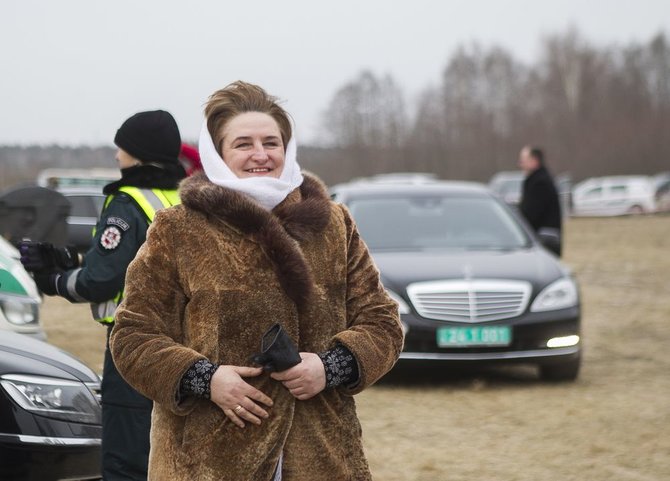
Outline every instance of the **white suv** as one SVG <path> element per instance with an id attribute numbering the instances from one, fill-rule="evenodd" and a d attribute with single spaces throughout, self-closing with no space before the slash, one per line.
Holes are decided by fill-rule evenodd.
<path id="1" fill-rule="evenodd" d="M 588 179 L 576 185 L 573 190 L 573 215 L 592 216 L 609 216 L 633 214 L 652 213 L 656 211 L 654 182 L 649 176 L 611 176 L 592 178 Z"/>

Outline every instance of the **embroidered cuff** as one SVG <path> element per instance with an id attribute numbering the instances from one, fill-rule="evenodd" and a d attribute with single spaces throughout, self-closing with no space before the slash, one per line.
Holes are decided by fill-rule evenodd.
<path id="1" fill-rule="evenodd" d="M 206 359 L 201 359 L 194 363 L 186 372 L 183 376 L 180 382 L 179 397 L 182 399 L 187 396 L 193 396 L 210 399 L 211 391 L 211 379 L 218 366 L 213 364 Z"/>
<path id="2" fill-rule="evenodd" d="M 331 388 L 343 385 L 351 385 L 358 382 L 359 376 L 358 363 L 351 351 L 341 344 L 337 344 L 333 349 L 318 354 L 324 365 L 326 377 L 326 388 Z"/>

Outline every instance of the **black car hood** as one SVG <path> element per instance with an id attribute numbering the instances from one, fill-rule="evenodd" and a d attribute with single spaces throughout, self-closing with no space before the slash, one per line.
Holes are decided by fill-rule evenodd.
<path id="1" fill-rule="evenodd" d="M 70 355 L 54 346 L 27 336 L 9 331 L 0 330 L 0 375 L 7 374 L 28 374 L 38 376 L 43 376 L 87 382 L 99 382 L 99 377 L 89 368 L 81 362 Z"/>
<path id="2" fill-rule="evenodd" d="M 567 274 L 566 269 L 550 254 L 539 248 L 531 248 L 511 251 L 466 251 L 462 250 L 444 251 L 396 252 L 371 252 L 381 273 L 384 285 L 403 295 L 408 284 L 416 282 L 461 279 L 472 279 L 520 280 L 530 282 L 535 293 L 550 283 Z"/>

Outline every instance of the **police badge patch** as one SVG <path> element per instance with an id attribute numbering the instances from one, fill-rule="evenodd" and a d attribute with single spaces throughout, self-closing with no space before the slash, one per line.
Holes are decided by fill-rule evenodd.
<path id="1" fill-rule="evenodd" d="M 115 225 L 119 227 L 124 231 L 127 231 L 130 227 L 128 223 L 124 220 L 121 218 L 113 216 L 111 216 L 107 218 L 106 224 L 109 225 Z"/>
<path id="2" fill-rule="evenodd" d="M 115 226 L 107 226 L 101 235 L 100 240 L 100 244 L 103 249 L 108 250 L 113 250 L 117 248 L 121 242 L 122 234 L 121 230 Z"/>

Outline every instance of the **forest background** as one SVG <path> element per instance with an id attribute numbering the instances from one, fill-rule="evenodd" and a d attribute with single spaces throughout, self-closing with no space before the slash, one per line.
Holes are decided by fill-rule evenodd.
<path id="1" fill-rule="evenodd" d="M 390 75 L 364 70 L 334 92 L 328 105 L 324 106 L 318 140 L 299 147 L 299 162 L 303 168 L 315 172 L 330 185 L 357 177 L 389 172 L 430 172 L 440 178 L 486 181 L 497 171 L 515 169 L 519 149 L 526 144 L 538 145 L 545 149 L 549 166 L 555 174 L 568 174 L 574 182 L 596 175 L 651 174 L 670 169 L 670 45 L 665 33 L 661 32 L 646 41 L 610 46 L 594 46 L 574 28 L 542 39 L 541 53 L 534 63 L 523 63 L 502 47 L 484 47 L 476 42 L 460 45 L 445 61 L 441 76 L 410 103 L 400 84 Z M 50 167 L 115 167 L 114 149 L 111 144 L 102 146 L 31 145 L 0 145 L 0 189 L 34 180 L 40 170 Z"/>

